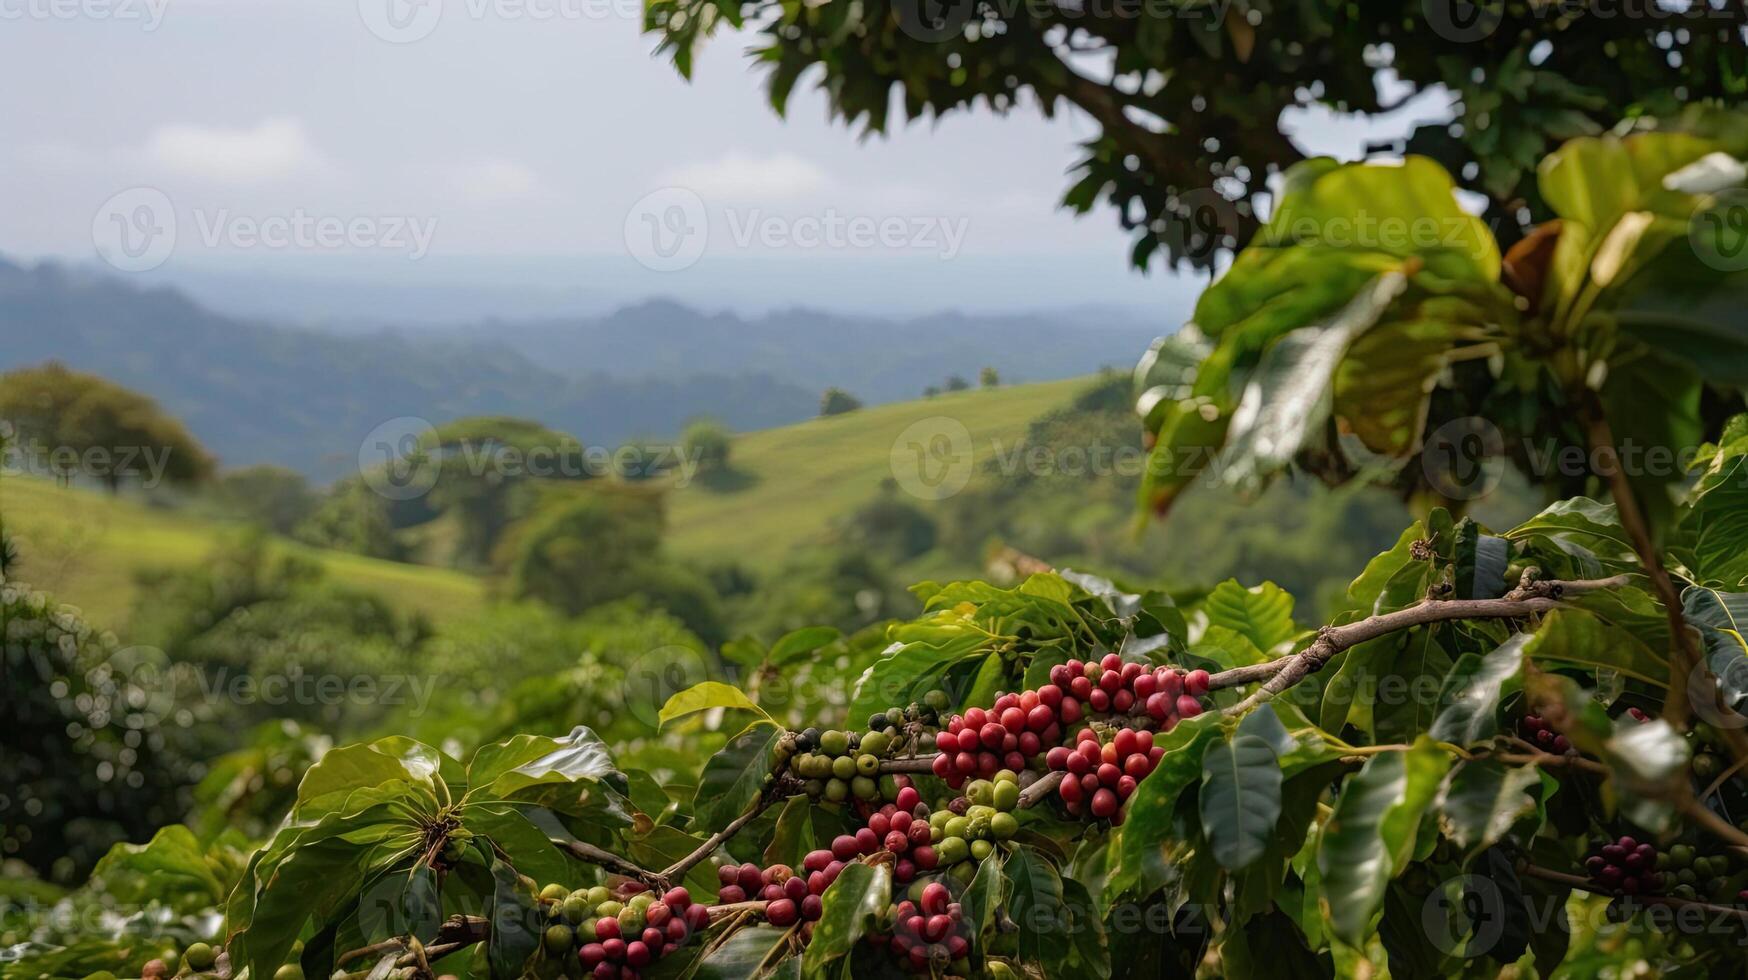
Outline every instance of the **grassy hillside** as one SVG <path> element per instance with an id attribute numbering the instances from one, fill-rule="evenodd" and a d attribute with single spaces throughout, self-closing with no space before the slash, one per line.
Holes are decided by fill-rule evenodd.
<path id="1" fill-rule="evenodd" d="M 958 421 L 970 434 L 978 467 L 998 448 L 1012 447 L 1032 418 L 1071 399 L 1088 381 L 1071 380 L 944 394 L 932 399 L 876 407 L 736 437 L 727 479 L 697 481 L 670 492 L 667 546 L 681 560 L 739 562 L 753 569 L 767 569 L 781 562 L 794 548 L 822 538 L 832 523 L 878 493 L 882 482 L 893 477 L 892 448 L 911 423 L 942 417 Z M 117 627 L 133 603 L 135 572 L 143 568 L 191 566 L 201 562 L 232 526 L 96 491 L 63 488 L 37 478 L 9 477 L 0 481 L 0 512 L 23 553 L 20 578 L 82 609 L 96 622 Z M 401 608 L 421 611 L 439 620 L 477 609 L 485 600 L 482 580 L 450 569 L 391 562 L 280 540 L 277 546 L 317 559 L 338 582 L 378 594 Z M 452 528 L 438 520 L 420 531 L 436 554 Z"/>
<path id="2" fill-rule="evenodd" d="M 669 496 L 667 547 L 678 557 L 711 561 L 735 560 L 755 569 L 777 563 L 796 545 L 820 537 L 831 521 L 876 495 L 883 480 L 893 478 L 892 453 L 894 443 L 910 424 L 940 416 L 960 422 L 972 437 L 974 465 L 980 468 L 996 449 L 1009 450 L 1035 416 L 1067 402 L 1090 382 L 1084 378 L 984 390 L 978 389 L 945 394 L 929 399 L 874 407 L 738 437 L 733 443 L 730 478 L 720 481 L 697 481 Z"/>
<path id="3" fill-rule="evenodd" d="M 0 509 L 9 531 L 17 538 L 22 557 L 19 578 L 83 610 L 92 621 L 112 628 L 120 624 L 134 600 L 134 573 L 141 568 L 190 566 L 202 561 L 230 527 L 89 490 L 65 488 L 34 478 L 8 477 L 0 481 Z M 457 571 L 389 562 L 281 541 L 278 546 L 319 561 L 336 581 L 380 595 L 400 608 L 421 611 L 439 620 L 476 609 L 484 600 L 481 582 Z"/>

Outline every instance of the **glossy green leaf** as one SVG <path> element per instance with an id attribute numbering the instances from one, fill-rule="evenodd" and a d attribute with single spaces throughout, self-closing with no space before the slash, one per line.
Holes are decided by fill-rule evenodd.
<path id="1" fill-rule="evenodd" d="M 1240 870 L 1263 855 L 1281 809 L 1282 774 L 1273 748 L 1261 737 L 1236 732 L 1230 740 L 1212 743 L 1204 753 L 1200 803 L 1203 828 L 1210 842 L 1214 858 L 1228 870 Z"/>
<path id="2" fill-rule="evenodd" d="M 387 787 L 401 790 L 433 806 L 440 801 L 438 784 L 442 781 L 442 756 L 438 750 L 409 738 L 393 736 L 370 742 L 331 749 L 306 771 L 299 785 L 298 802 L 292 814 L 297 818 L 313 818 L 341 805 L 345 798 L 356 791 Z"/>
<path id="3" fill-rule="evenodd" d="M 1537 808 L 1542 776 L 1535 767 L 1507 765 L 1488 759 L 1460 763 L 1450 774 L 1440 791 L 1436 804 L 1444 833 L 1458 845 L 1471 851 L 1483 849 L 1501 840 L 1516 822 Z"/>
<path id="4" fill-rule="evenodd" d="M 494 856 L 490 861 L 490 870 L 494 885 L 489 908 L 491 926 L 487 943 L 487 958 L 493 980 L 512 980 L 523 976 L 524 966 L 540 944 L 544 926 L 541 912 L 533 894 L 523 886 L 514 867 Z"/>
<path id="5" fill-rule="evenodd" d="M 1289 593 L 1269 581 L 1248 589 L 1233 579 L 1227 579 L 1215 587 L 1202 605 L 1211 627 L 1223 627 L 1245 637 L 1262 653 L 1272 655 L 1281 652 L 1276 649 L 1290 643 L 1297 631 L 1292 619 L 1294 600 Z"/>
<path id="6" fill-rule="evenodd" d="M 773 665 L 784 666 L 801 659 L 840 638 L 843 633 L 834 627 L 814 626 L 795 630 L 781 637 L 769 650 L 768 659 Z"/>
<path id="7" fill-rule="evenodd" d="M 787 955 L 784 948 L 794 931 L 766 925 L 741 927 L 708 956 L 697 962 L 695 970 L 691 975 L 692 980 L 760 980 L 774 975 L 774 971 L 781 969 Z"/>
<path id="8" fill-rule="evenodd" d="M 1350 944 L 1360 945 L 1372 930 L 1371 920 L 1382 906 L 1388 884 L 1406 866 L 1413 852 L 1420 823 L 1452 761 L 1448 755 L 1425 741 L 1406 751 L 1386 752 L 1372 757 L 1345 785 L 1320 841 L 1317 860 L 1322 879 L 1322 905 L 1332 933 Z"/>
<path id="9" fill-rule="evenodd" d="M 1156 745 L 1165 751 L 1154 771 L 1141 781 L 1127 803 L 1127 814 L 1118 846 L 1118 856 L 1107 889 L 1114 896 L 1138 889 L 1147 894 L 1178 874 L 1172 863 L 1179 845 L 1173 814 L 1181 793 L 1202 778 L 1204 754 L 1209 744 L 1221 737 L 1219 716 L 1206 714 L 1177 725 L 1171 732 L 1156 736 Z"/>
<path id="10" fill-rule="evenodd" d="M 1083 885 L 1071 879 L 1064 880 L 1054 866 L 1034 849 L 1025 846 L 1014 848 L 1003 867 L 1007 878 L 1007 908 L 1010 919 L 1019 927 L 1016 939 L 1020 959 L 1043 964 L 1051 975 L 1074 976 L 1106 976 L 1110 969 L 1110 956 L 1101 918 L 1096 913 Z"/>
<path id="11" fill-rule="evenodd" d="M 750 808 L 761 795 L 774 768 L 776 745 L 785 730 L 771 721 L 757 721 L 745 728 L 707 761 L 693 803 L 693 812 L 699 826 L 710 831 L 719 830 Z"/>
<path id="12" fill-rule="evenodd" d="M 814 928 L 814 934 L 803 955 L 802 970 L 806 976 L 819 976 L 831 963 L 850 954 L 863 937 L 873 929 L 878 917 L 891 902 L 892 883 L 890 869 L 884 865 L 874 867 L 858 862 L 852 862 L 844 867 L 843 871 L 822 896 L 822 913 Z"/>
<path id="13" fill-rule="evenodd" d="M 117 843 L 98 863 L 91 874 L 103 880 L 105 891 L 119 902 L 142 904 L 149 900 L 157 900 L 185 911 L 219 904 L 225 897 L 226 887 L 208 863 L 200 843 L 186 826 L 172 825 L 161 829 L 144 845 Z"/>
<path id="14" fill-rule="evenodd" d="M 768 714 L 739 689 L 731 685 L 715 681 L 705 681 L 671 695 L 660 710 L 659 725 L 664 726 L 672 720 L 698 712 L 717 708 L 752 712 L 763 718 L 769 718 Z"/>
<path id="15" fill-rule="evenodd" d="M 1530 634 L 1516 634 L 1485 657 L 1466 652 L 1454 665 L 1439 696 L 1440 709 L 1429 732 L 1431 739 L 1462 745 L 1477 744 L 1491 739 L 1499 731 L 1497 716 L 1502 699 L 1520 685 L 1526 647 L 1530 640 Z"/>

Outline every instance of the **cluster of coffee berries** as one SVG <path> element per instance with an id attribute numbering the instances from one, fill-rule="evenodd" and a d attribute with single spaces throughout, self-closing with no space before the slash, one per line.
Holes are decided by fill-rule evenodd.
<path id="1" fill-rule="evenodd" d="M 719 883 L 718 904 L 731 904 L 751 900 L 766 902 L 764 916 L 771 924 L 786 928 L 799 922 L 803 923 L 802 936 L 804 940 L 811 937 L 812 923 L 818 920 L 823 912 L 822 895 L 843 869 L 846 862 L 834 859 L 830 851 L 815 851 L 807 855 L 800 873 L 784 863 L 761 869 L 755 864 L 725 864 L 718 869 Z"/>
<path id="2" fill-rule="evenodd" d="M 973 777 L 992 778 L 1001 770 L 1018 771 L 1026 768 L 1027 760 L 1039 754 L 1045 746 L 1060 743 L 1064 725 L 1080 720 L 1078 706 L 1071 716 L 1064 710 L 1065 700 L 1058 689 L 1049 686 L 1040 691 L 998 695 L 991 709 L 974 707 L 950 719 L 945 729 L 936 735 L 933 773 L 957 790 Z"/>
<path id="3" fill-rule="evenodd" d="M 1149 668 L 1138 662 L 1126 662 L 1113 652 L 1096 661 L 1071 660 L 1050 670 L 1050 681 L 1061 691 L 1065 717 L 1084 709 L 1096 714 L 1146 715 L 1163 730 L 1170 730 L 1180 719 L 1198 716 L 1205 707 L 1200 699 L 1209 692 L 1210 676 L 1205 670 L 1184 671 L 1168 667 Z"/>
<path id="4" fill-rule="evenodd" d="M 949 869 L 968 861 L 980 862 L 989 855 L 998 843 L 1012 839 L 1019 831 L 1019 822 L 1013 814 L 1020 796 L 1019 776 L 1011 770 L 999 770 L 991 780 L 977 779 L 965 784 L 965 794 L 949 802 L 946 808 L 937 811 L 929 817 L 930 833 L 938 858 L 938 868 Z"/>
<path id="5" fill-rule="evenodd" d="M 852 799 L 867 801 L 879 799 L 881 794 L 880 777 L 881 760 L 893 747 L 893 736 L 884 730 L 859 733 L 810 728 L 794 736 L 795 748 L 787 761 L 788 773 L 803 783 L 804 792 L 811 797 L 837 803 Z"/>
<path id="6" fill-rule="evenodd" d="M 907 734 L 919 731 L 923 726 L 932 727 L 937 725 L 941 714 L 949 708 L 950 700 L 946 692 L 938 689 L 927 692 L 921 700 L 902 708 L 896 706 L 871 715 L 868 724 L 869 732 L 888 732 L 895 740 L 904 738 Z"/>
<path id="7" fill-rule="evenodd" d="M 866 939 L 872 944 L 886 946 L 903 966 L 916 973 L 968 973 L 968 966 L 948 971 L 951 964 L 964 961 L 969 951 L 970 926 L 964 921 L 961 906 L 952 900 L 948 888 L 940 882 L 930 882 L 923 886 L 915 899 L 908 898 L 889 908 L 882 928 L 870 932 Z"/>
<path id="8" fill-rule="evenodd" d="M 635 882 L 625 882 L 616 893 L 604 886 L 570 890 L 559 884 L 548 885 L 539 893 L 550 919 L 542 940 L 543 954 L 557 961 L 574 954 L 585 970 L 599 980 L 634 980 L 643 968 L 678 949 L 690 936 L 709 927 L 709 907 L 693 903 L 686 888 L 676 887 L 658 896 Z"/>
<path id="9" fill-rule="evenodd" d="M 871 853 L 864 847 L 870 839 L 877 842 L 876 849 L 888 851 L 895 856 L 894 877 L 901 882 L 910 882 L 920 873 L 935 870 L 939 859 L 930 824 L 931 808 L 921 801 L 920 795 L 914 787 L 906 785 L 898 791 L 897 799 L 867 814 L 867 826 L 859 829 L 855 836 L 844 835 L 834 840 L 831 854 L 835 857 L 840 847 L 848 851 L 852 840 L 858 853 Z"/>
<path id="10" fill-rule="evenodd" d="M 1653 894 L 1661 892 L 1662 880 L 1657 868 L 1659 853 L 1655 845 L 1648 842 L 1641 843 L 1631 836 L 1623 836 L 1616 840 L 1602 844 L 1585 860 L 1585 869 L 1591 880 L 1604 889 L 1623 895 Z"/>
<path id="11" fill-rule="evenodd" d="M 1154 733 L 1145 730 L 1119 729 L 1109 742 L 1101 743 L 1097 732 L 1090 728 L 1081 731 L 1073 748 L 1058 746 L 1046 755 L 1047 768 L 1065 773 L 1057 791 L 1069 813 L 1075 815 L 1089 814 L 1094 818 L 1111 820 L 1114 825 L 1122 822 L 1122 805 L 1146 776 L 1151 773 L 1164 753 L 1164 748 L 1154 745 Z"/>
<path id="12" fill-rule="evenodd" d="M 1693 845 L 1682 843 L 1672 846 L 1657 855 L 1655 865 L 1660 874 L 1659 893 L 1690 900 L 1698 900 L 1721 904 L 1748 903 L 1748 888 L 1743 888 L 1744 877 L 1741 871 L 1733 868 L 1731 857 L 1726 853 L 1702 854 Z"/>
<path id="13" fill-rule="evenodd" d="M 1545 719 L 1538 715 L 1526 714 L 1518 723 L 1519 736 L 1542 751 L 1552 754 L 1577 755 L 1576 751 L 1567 738 L 1553 729 Z M 1628 709 L 1634 711 L 1638 709 Z"/>

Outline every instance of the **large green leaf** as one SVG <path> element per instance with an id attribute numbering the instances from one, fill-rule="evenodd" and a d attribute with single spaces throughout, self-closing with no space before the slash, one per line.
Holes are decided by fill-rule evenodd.
<path id="1" fill-rule="evenodd" d="M 891 901 L 891 872 L 885 864 L 875 868 L 857 861 L 845 866 L 842 872 L 822 896 L 823 909 L 803 957 L 802 969 L 805 976 L 821 976 L 831 963 L 850 954 L 859 941 L 874 928 L 877 919 Z"/>
<path id="2" fill-rule="evenodd" d="M 1503 839 L 1514 823 L 1537 808 L 1542 782 L 1541 772 L 1532 766 L 1511 767 L 1486 758 L 1459 764 L 1450 774 L 1440 792 L 1436 803 L 1444 833 L 1460 846 L 1472 851 L 1483 849 Z"/>
<path id="3" fill-rule="evenodd" d="M 145 845 L 118 843 L 96 865 L 92 875 L 103 880 L 104 890 L 119 902 L 140 904 L 154 899 L 186 911 L 218 905 L 225 897 L 226 887 L 209 864 L 199 842 L 186 826 L 172 825 L 160 829 Z"/>
<path id="4" fill-rule="evenodd" d="M 1560 231 L 1549 266 L 1549 283 L 1542 302 L 1558 321 L 1581 317 L 1600 291 L 1625 281 L 1632 270 L 1685 232 L 1686 223 L 1695 206 L 1695 197 L 1669 187 L 1667 177 L 1718 148 L 1711 141 L 1691 134 L 1669 131 L 1637 134 L 1623 139 L 1613 136 L 1573 139 L 1546 157 L 1538 168 L 1538 188 L 1560 221 Z"/>
<path id="5" fill-rule="evenodd" d="M 1097 977 L 1110 975 L 1110 956 L 1103 925 L 1083 885 L 1071 879 L 1063 879 L 1055 867 L 1036 850 L 1025 846 L 1015 847 L 1003 867 L 1008 880 L 1008 915 L 1018 927 L 1017 948 L 1020 959 L 1045 965 L 1048 975 Z"/>
<path id="6" fill-rule="evenodd" d="M 980 863 L 974 878 L 960 897 L 963 920 L 967 925 L 974 954 L 982 952 L 986 932 L 994 921 L 996 909 L 1005 902 L 1007 878 L 1004 873 L 1004 861 L 1002 852 L 996 848 Z"/>
<path id="7" fill-rule="evenodd" d="M 1723 592 L 1698 586 L 1686 589 L 1682 596 L 1684 613 L 1688 622 L 1700 629 L 1705 645 L 1707 664 L 1720 685 L 1724 707 L 1739 711 L 1748 697 L 1748 592 Z"/>
<path id="8" fill-rule="evenodd" d="M 793 930 L 764 925 L 741 927 L 709 955 L 697 963 L 691 980 L 761 980 L 774 974 L 785 960 L 786 953 L 782 948 L 790 939 Z"/>
<path id="9" fill-rule="evenodd" d="M 1438 626 L 1429 626 L 1382 639 L 1372 665 L 1376 683 L 1372 709 L 1372 733 L 1379 742 L 1408 743 L 1430 728 L 1440 705 L 1438 696 L 1455 664 L 1441 641 L 1447 632 Z"/>
<path id="10" fill-rule="evenodd" d="M 492 980 L 512 980 L 523 976 L 524 966 L 540 944 L 543 928 L 541 912 L 532 892 L 523 885 L 515 868 L 494 856 L 490 861 L 490 870 L 494 885 L 490 907 L 490 931 L 488 939 L 487 954 Z"/>
<path id="11" fill-rule="evenodd" d="M 673 720 L 690 714 L 715 708 L 749 711 L 767 719 L 769 715 L 735 686 L 715 681 L 705 681 L 670 696 L 660 711 L 658 721 L 662 727 Z"/>
<path id="12" fill-rule="evenodd" d="M 1382 906 L 1388 884 L 1406 866 L 1412 856 L 1420 823 L 1452 761 L 1448 755 L 1424 740 L 1408 751 L 1391 751 L 1374 756 L 1345 785 L 1320 840 L 1317 861 L 1322 878 L 1322 905 L 1332 933 L 1351 945 L 1360 945 L 1372 931 L 1371 920 Z"/>
<path id="13" fill-rule="evenodd" d="M 443 757 L 435 748 L 405 737 L 392 736 L 371 742 L 340 747 L 328 752 L 305 772 L 298 791 L 298 801 L 293 811 L 293 818 L 305 819 L 315 818 L 335 807 L 355 791 L 387 786 L 401 788 L 434 806 L 440 803 Z"/>
<path id="14" fill-rule="evenodd" d="M 795 630 L 781 637 L 770 649 L 767 658 L 773 665 L 784 666 L 802 659 L 841 637 L 842 633 L 837 628 L 826 626 L 813 626 Z"/>
<path id="15" fill-rule="evenodd" d="M 707 761 L 693 803 L 694 816 L 700 827 L 712 831 L 721 829 L 752 806 L 762 793 L 774 769 L 776 745 L 785 730 L 771 721 L 757 721 L 747 727 Z"/>
<path id="16" fill-rule="evenodd" d="M 1608 624 L 1597 616 L 1583 610 L 1563 608 L 1548 613 L 1525 650 L 1525 655 L 1541 665 L 1575 664 L 1592 669 L 1611 670 L 1633 679 L 1657 686 L 1665 684 L 1668 674 L 1666 657 L 1648 647 L 1630 631 Z"/>
<path id="17" fill-rule="evenodd" d="M 1236 732 L 1230 740 L 1211 744 L 1204 753 L 1202 784 L 1199 800 L 1204 831 L 1209 840 L 1214 858 L 1229 870 L 1241 870 L 1262 856 L 1281 810 L 1282 776 L 1275 751 L 1263 737 Z"/>
<path id="18" fill-rule="evenodd" d="M 630 819 L 623 800 L 630 787 L 624 775 L 616 768 L 607 745 L 590 729 L 581 725 L 562 738 L 522 735 L 477 750 L 468 765 L 468 801 L 511 801 L 533 803 L 572 815 L 628 823 Z"/>
<path id="19" fill-rule="evenodd" d="M 1748 582 L 1748 432 L 1740 432 L 1748 423 L 1739 418 L 1731 427 L 1737 438 L 1725 440 L 1706 462 L 1691 493 L 1680 523 L 1692 539 L 1693 570 L 1703 582 L 1727 589 L 1738 589 Z"/>
<path id="20" fill-rule="evenodd" d="M 1335 375 L 1350 346 L 1384 317 L 1391 304 L 1407 289 L 1408 278 L 1397 272 L 1385 272 L 1359 291 L 1348 303 L 1327 318 L 1293 330 L 1270 346 L 1247 380 L 1242 397 L 1233 412 L 1223 448 L 1216 464 L 1222 482 L 1249 490 L 1259 489 L 1264 481 L 1292 461 L 1297 452 L 1319 439 L 1333 409 Z"/>
<path id="21" fill-rule="evenodd" d="M 1686 740 L 1663 719 L 1657 718 L 1643 723 L 1629 722 L 1619 727 L 1600 752 L 1611 773 L 1609 790 L 1615 794 L 1624 813 L 1638 825 L 1660 834 L 1672 824 L 1674 813 L 1671 802 L 1689 789 L 1687 785 L 1690 749 Z"/>
<path id="22" fill-rule="evenodd" d="M 1118 845 L 1118 857 L 1106 891 L 1117 896 L 1136 889 L 1146 895 L 1178 874 L 1173 862 L 1182 842 L 1176 837 L 1173 816 L 1180 794 L 1202 777 L 1204 754 L 1210 743 L 1221 737 L 1219 717 L 1211 712 L 1177 725 L 1172 731 L 1156 737 L 1156 745 L 1165 750 L 1155 770 L 1142 780 L 1126 805 L 1128 809 Z"/>
<path id="23" fill-rule="evenodd" d="M 1275 649 L 1290 643 L 1297 631 L 1292 618 L 1294 603 L 1292 595 L 1269 581 L 1248 589 L 1233 579 L 1227 579 L 1214 588 L 1202 604 L 1210 627 L 1223 627 L 1244 636 L 1261 652 L 1273 655 L 1284 651 Z"/>
<path id="24" fill-rule="evenodd" d="M 1497 715 L 1502 698 L 1520 685 L 1526 647 L 1531 637 L 1527 634 L 1517 634 L 1483 657 L 1469 652 L 1460 657 L 1450 672 L 1439 698 L 1440 710 L 1429 732 L 1431 739 L 1462 745 L 1476 744 L 1490 740 L 1498 731 Z"/>
<path id="25" fill-rule="evenodd" d="M 1397 163 L 1338 164 L 1325 158 L 1294 165 L 1285 175 L 1279 203 L 1261 237 L 1266 244 L 1290 242 L 1332 249 L 1371 249 L 1404 258 L 1418 257 L 1443 278 L 1490 282 L 1499 279 L 1501 257 L 1493 235 L 1481 219 L 1464 211 L 1457 200 L 1455 183 L 1443 167 L 1426 157 L 1410 156 Z"/>
<path id="26" fill-rule="evenodd" d="M 542 883 L 563 882 L 572 879 L 572 867 L 551 841 L 554 835 L 566 833 L 553 814 L 542 811 L 524 812 L 524 808 L 509 804 L 471 804 L 463 809 L 463 826 L 471 832 L 485 836 L 507 855 L 516 870 Z M 537 824 L 549 824 L 546 830 Z"/>
<path id="27" fill-rule="evenodd" d="M 1577 496 L 1554 504 L 1504 535 L 1507 539 L 1532 543 L 1564 556 L 1573 571 L 1570 577 L 1597 578 L 1613 572 L 1637 569 L 1637 557 L 1630 538 L 1620 524 L 1614 504 Z"/>

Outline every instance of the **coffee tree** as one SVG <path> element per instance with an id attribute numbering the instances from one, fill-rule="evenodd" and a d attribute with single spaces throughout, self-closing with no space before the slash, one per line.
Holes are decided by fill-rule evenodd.
<path id="1" fill-rule="evenodd" d="M 1681 126 L 1569 143 L 1538 168 L 1544 196 L 1562 217 L 1503 254 L 1484 226 L 1457 207 L 1450 178 L 1425 159 L 1388 167 L 1311 161 L 1291 172 L 1267 228 L 1199 302 L 1193 325 L 1156 345 L 1137 372 L 1154 455 L 1144 502 L 1162 511 L 1192 478 L 1246 491 L 1295 466 L 1328 478 L 1388 481 L 1425 502 L 1424 515 L 1354 577 L 1334 622 L 1305 624 L 1284 589 L 1228 581 L 1191 601 L 1025 560 L 1030 573 L 1012 588 L 972 581 L 917 586 L 922 616 L 884 627 L 883 647 L 824 628 L 723 645 L 720 666 L 668 695 L 651 722 L 685 751 L 664 751 L 660 771 L 637 768 L 591 729 L 515 736 L 459 757 L 401 735 L 328 751 L 303 774 L 288 814 L 259 847 L 170 827 L 99 862 L 92 889 L 146 906 L 100 942 L 82 941 L 49 918 L 8 929 L 0 976 L 433 977 L 989 977 L 1722 975 L 1739 970 L 1748 928 L 1748 716 L 1748 563 L 1748 417 L 1741 408 L 1741 219 L 1731 196 L 1747 175 L 1737 129 L 1697 118 Z M 1433 447 L 1484 419 L 1505 458 L 1567 494 L 1516 527 L 1491 529 L 1461 512 L 1474 491 Z M 1582 468 L 1545 474 L 1528 451 L 1538 436 L 1580 451 Z M 1629 462 L 1624 432 L 1678 455 L 1680 470 Z"/>

